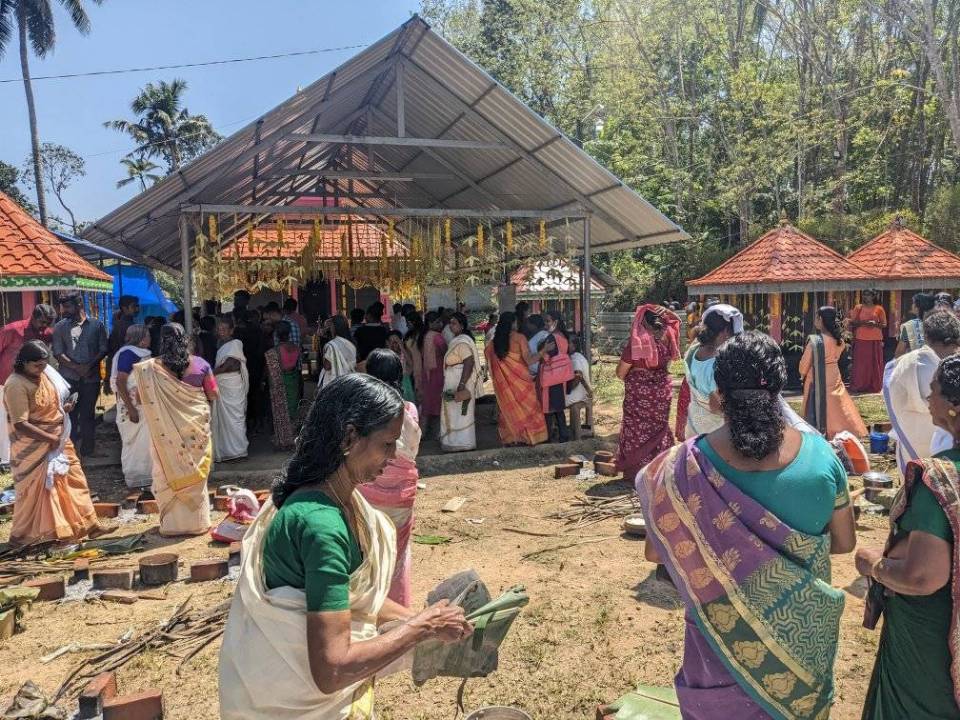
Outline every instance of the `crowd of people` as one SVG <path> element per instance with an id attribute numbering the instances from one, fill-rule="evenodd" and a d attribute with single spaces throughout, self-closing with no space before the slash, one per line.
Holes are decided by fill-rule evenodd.
<path id="1" fill-rule="evenodd" d="M 160 507 L 161 536 L 206 534 L 212 525 L 206 484 L 213 462 L 246 457 L 249 436 L 270 426 L 275 446 L 294 450 L 267 503 L 245 535 L 241 572 L 220 654 L 221 717 L 341 717 L 373 706 L 373 678 L 391 673 L 419 642 L 462 640 L 474 631 L 460 608 L 442 601 L 418 613 L 411 610 L 410 553 L 421 439 L 436 434 L 444 451 L 476 448 L 475 411 L 487 377 L 493 382 L 500 439 L 509 446 L 566 440 L 577 433 L 592 404 L 589 365 L 558 312 L 530 315 L 525 304 L 489 320 L 482 357 L 462 307 L 421 313 L 411 306 L 373 304 L 364 311 L 306 324 L 293 300 L 254 310 L 241 290 L 230 312 L 197 317 L 192 338 L 177 320 L 138 324 L 136 299 L 123 298 L 110 335 L 76 295 L 62 296 L 58 308 L 38 304 L 29 318 L 0 329 L 3 436 L 17 494 L 10 544 L 69 543 L 109 531 L 97 518 L 80 460 L 96 454 L 93 414 L 103 378 L 116 398 L 124 477 L 129 487 L 149 487 Z M 836 308 L 820 307 L 799 364 L 804 394 L 799 415 L 783 398 L 787 366 L 778 342 L 746 327 L 742 313 L 730 304 L 710 303 L 690 333 L 691 346 L 681 354 L 681 325 L 675 311 L 653 303 L 638 307 L 616 370 L 625 388 L 617 464 L 635 484 L 648 526 L 645 556 L 665 569 L 686 606 L 685 649 L 675 685 L 684 718 L 827 717 L 833 700 L 833 672 L 845 595 L 830 584 L 830 555 L 855 550 L 856 530 L 846 470 L 828 439 L 844 433 L 863 438 L 867 431 L 838 369 L 847 337 Z M 891 531 L 884 548 L 858 548 L 854 564 L 869 581 L 865 625 L 885 619 L 863 716 L 867 720 L 914 717 L 960 718 L 954 662 L 960 643 L 951 631 L 960 603 L 955 573 L 960 556 L 954 537 L 960 517 L 960 322 L 948 299 L 920 293 L 913 300 L 915 316 L 901 327 L 896 357 L 880 369 L 880 383 L 893 428 L 904 486 L 891 511 Z M 849 318 L 855 358 L 877 359 L 871 333 L 857 333 L 886 324 L 869 294 Z M 306 340 L 317 349 L 317 396 L 301 423 Z M 669 422 L 674 387 L 669 366 L 682 358 L 685 373 L 675 426 Z M 872 370 L 853 382 L 876 383 Z M 266 679 L 278 692 L 258 692 Z"/>

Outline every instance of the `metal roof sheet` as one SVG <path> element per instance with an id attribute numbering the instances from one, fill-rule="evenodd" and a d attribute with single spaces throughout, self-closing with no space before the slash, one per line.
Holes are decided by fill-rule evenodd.
<path id="1" fill-rule="evenodd" d="M 410 182 L 354 180 L 350 184 L 364 198 L 342 201 L 344 205 L 540 211 L 568 207 L 572 215 L 590 214 L 592 248 L 603 251 L 684 239 L 688 235 L 436 33 L 417 16 L 228 138 L 196 160 L 98 220 L 82 233 L 83 238 L 150 265 L 178 270 L 180 263 L 178 219 L 182 207 L 200 204 L 289 204 L 301 193 L 319 190 L 319 175 L 277 177 L 273 174 L 293 169 L 334 170 L 369 170 L 367 148 L 336 143 L 314 143 L 291 137 L 293 133 L 396 135 L 398 73 L 402 75 L 406 137 L 503 143 L 504 147 L 480 151 L 444 148 L 416 148 L 386 145 L 373 147 L 374 172 L 447 174 L 451 179 L 421 179 Z M 583 222 L 578 219 L 569 226 L 575 252 L 582 246 Z M 469 222 L 454 222 L 455 234 L 469 234 Z M 349 183 L 340 180 L 341 193 Z M 385 199 L 370 198 L 376 192 Z"/>

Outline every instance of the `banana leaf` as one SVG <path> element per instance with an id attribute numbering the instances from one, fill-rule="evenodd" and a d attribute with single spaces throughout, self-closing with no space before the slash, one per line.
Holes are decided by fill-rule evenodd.
<path id="1" fill-rule="evenodd" d="M 412 673 L 415 684 L 419 686 L 436 676 L 462 678 L 485 677 L 498 668 L 498 649 L 516 618 L 529 599 L 521 586 L 514 587 L 496 599 L 491 600 L 488 590 L 475 571 L 470 570 L 458 574 L 444 581 L 428 595 L 428 605 L 446 599 L 464 608 L 465 616 L 475 625 L 472 637 L 455 644 L 444 644 L 435 640 L 422 643 L 415 648 Z"/>
<path id="2" fill-rule="evenodd" d="M 676 693 L 673 688 L 669 688 L 639 685 L 634 691 L 627 693 L 609 706 L 609 710 L 616 710 L 614 717 L 618 720 L 682 720 Z"/>

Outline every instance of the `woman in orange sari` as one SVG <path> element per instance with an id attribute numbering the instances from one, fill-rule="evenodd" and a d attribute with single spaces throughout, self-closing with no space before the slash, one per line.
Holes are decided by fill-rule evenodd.
<path id="1" fill-rule="evenodd" d="M 527 339 L 517 329 L 515 312 L 506 311 L 500 315 L 492 342 L 486 345 L 485 354 L 492 379 L 499 409 L 498 430 L 501 441 L 506 445 L 534 445 L 546 442 L 548 436 L 544 416 L 537 398 L 535 386 L 529 372 L 529 366 L 537 361 L 531 354 Z"/>
<path id="2" fill-rule="evenodd" d="M 884 362 L 884 331 L 888 322 L 884 308 L 875 304 L 876 294 L 868 290 L 862 293 L 863 302 L 853 308 L 850 318 L 850 326 L 854 333 L 852 365 L 850 388 L 853 393 L 879 393 L 882 389 Z"/>
<path id="3" fill-rule="evenodd" d="M 53 541 L 69 543 L 106 532 L 98 523 L 84 474 L 70 437 L 68 385 L 48 364 L 50 352 L 41 341 L 31 341 L 24 344 L 17 356 L 13 372 L 5 385 L 4 403 L 8 417 L 11 445 L 11 467 L 15 484 L 16 502 L 10 541 L 11 546 L 24 546 Z"/>

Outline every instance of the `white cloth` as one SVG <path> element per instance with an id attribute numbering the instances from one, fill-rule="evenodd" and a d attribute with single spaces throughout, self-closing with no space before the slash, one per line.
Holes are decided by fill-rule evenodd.
<path id="1" fill-rule="evenodd" d="M 150 486 L 152 481 L 153 463 L 149 430 L 142 418 L 137 423 L 131 420 L 125 404 L 119 396 L 117 382 L 119 356 L 124 352 L 129 350 L 135 353 L 141 360 L 151 355 L 151 350 L 125 344 L 114 354 L 111 367 L 110 384 L 116 398 L 116 424 L 122 441 L 121 454 L 121 464 L 125 484 L 132 490 Z M 136 390 L 135 374 L 130 373 L 127 379 L 127 387 L 131 400 L 136 408 L 140 407 L 139 395 Z"/>
<path id="2" fill-rule="evenodd" d="M 57 390 L 58 403 L 64 419 L 62 432 L 58 446 L 50 450 L 47 456 L 48 466 L 45 487 L 48 491 L 54 487 L 54 477 L 67 475 L 70 468 L 70 462 L 64 451 L 65 445 L 71 434 L 71 422 L 69 413 L 65 410 L 64 405 L 71 394 L 69 383 L 51 366 L 47 365 L 44 370 L 45 374 Z"/>
<path id="3" fill-rule="evenodd" d="M 272 500 L 268 500 L 242 540 L 240 577 L 234 595 L 220 653 L 219 674 L 220 719 L 225 720 L 364 720 L 373 718 L 373 677 L 328 695 L 319 692 L 311 673 L 306 634 L 306 596 L 303 590 L 285 586 L 267 590 L 263 562 L 263 550 L 268 528 L 276 513 Z M 360 642 L 377 636 L 376 619 L 388 594 L 396 560 L 396 533 L 392 523 L 383 513 L 375 509 L 355 490 L 350 498 L 364 530 L 359 539 L 364 559 L 350 577 L 351 642 Z M 378 679 L 409 666 L 412 653 L 376 674 Z"/>
<path id="4" fill-rule="evenodd" d="M 392 315 L 391 324 L 392 329 L 401 333 L 401 336 L 405 337 L 409 329 L 407 321 L 402 314 L 397 313 Z"/>
<path id="5" fill-rule="evenodd" d="M 940 428 L 935 428 L 931 443 L 930 451 L 931 455 L 935 455 L 941 452 L 954 448 L 954 441 L 952 435 Z"/>
<path id="6" fill-rule="evenodd" d="M 457 391 L 463 372 L 463 362 L 461 357 L 468 353 L 472 356 L 474 363 L 473 372 L 465 387 L 470 393 L 471 397 L 467 404 L 467 410 L 464 414 L 462 401 L 442 399 L 440 443 L 443 450 L 452 452 L 472 450 L 476 448 L 475 408 L 476 400 L 482 392 L 483 384 L 480 374 L 480 359 L 475 341 L 469 335 L 459 335 L 449 344 L 444 363 L 444 396 Z"/>
<path id="7" fill-rule="evenodd" d="M 485 334 L 485 343 L 492 343 L 496 332 L 496 325 L 494 325 L 489 328 Z"/>
<path id="8" fill-rule="evenodd" d="M 9 466 L 11 449 L 8 424 L 8 419 L 4 403 L 4 386 L 0 384 L 0 464 Z"/>
<path id="9" fill-rule="evenodd" d="M 455 337 L 452 330 L 450 329 L 449 325 L 445 325 L 441 333 L 443 338 L 446 342 L 449 347 Z"/>
<path id="10" fill-rule="evenodd" d="M 237 339 L 232 339 L 221 346 L 216 353 L 215 366 L 218 367 L 229 359 L 239 360 L 240 368 L 238 372 L 223 373 L 216 376 L 219 392 L 212 406 L 211 426 L 214 451 L 214 460 L 218 462 L 247 457 L 248 451 L 248 443 L 246 423 L 247 399 L 249 384 L 249 377 L 242 342 Z"/>
<path id="11" fill-rule="evenodd" d="M 582 382 L 572 389 L 573 390 L 566 394 L 566 406 L 569 407 L 577 403 L 586 403 L 589 397 L 587 388 Z M 576 352 L 570 355 L 574 373 L 580 373 L 584 379 L 589 380 L 589 365 L 584 355 L 578 352 Z"/>
<path id="12" fill-rule="evenodd" d="M 541 330 L 528 340 L 528 347 L 532 356 L 539 358 L 538 348 L 541 342 L 547 338 L 550 334 L 545 330 Z M 535 377 L 538 373 L 539 369 L 539 361 L 538 361 L 530 365 L 530 374 Z"/>
<path id="13" fill-rule="evenodd" d="M 355 371 L 357 362 L 356 346 L 345 338 L 338 336 L 326 343 L 323 349 L 323 359 L 330 363 L 331 370 L 322 369 L 319 380 L 319 388 L 324 387 L 336 378 Z"/>
<path id="14" fill-rule="evenodd" d="M 701 317 L 701 322 L 705 321 L 708 316 L 712 314 L 719 314 L 728 322 L 732 322 L 733 334 L 736 335 L 742 333 L 744 329 L 744 319 L 742 313 L 736 308 L 727 304 L 716 304 L 707 309 Z"/>
<path id="15" fill-rule="evenodd" d="M 935 429 L 928 405 L 932 382 L 940 363 L 940 357 L 928 346 L 924 346 L 887 363 L 884 371 L 883 394 L 887 409 L 897 440 L 897 462 L 902 475 L 905 471 L 908 462 L 929 456 Z"/>

